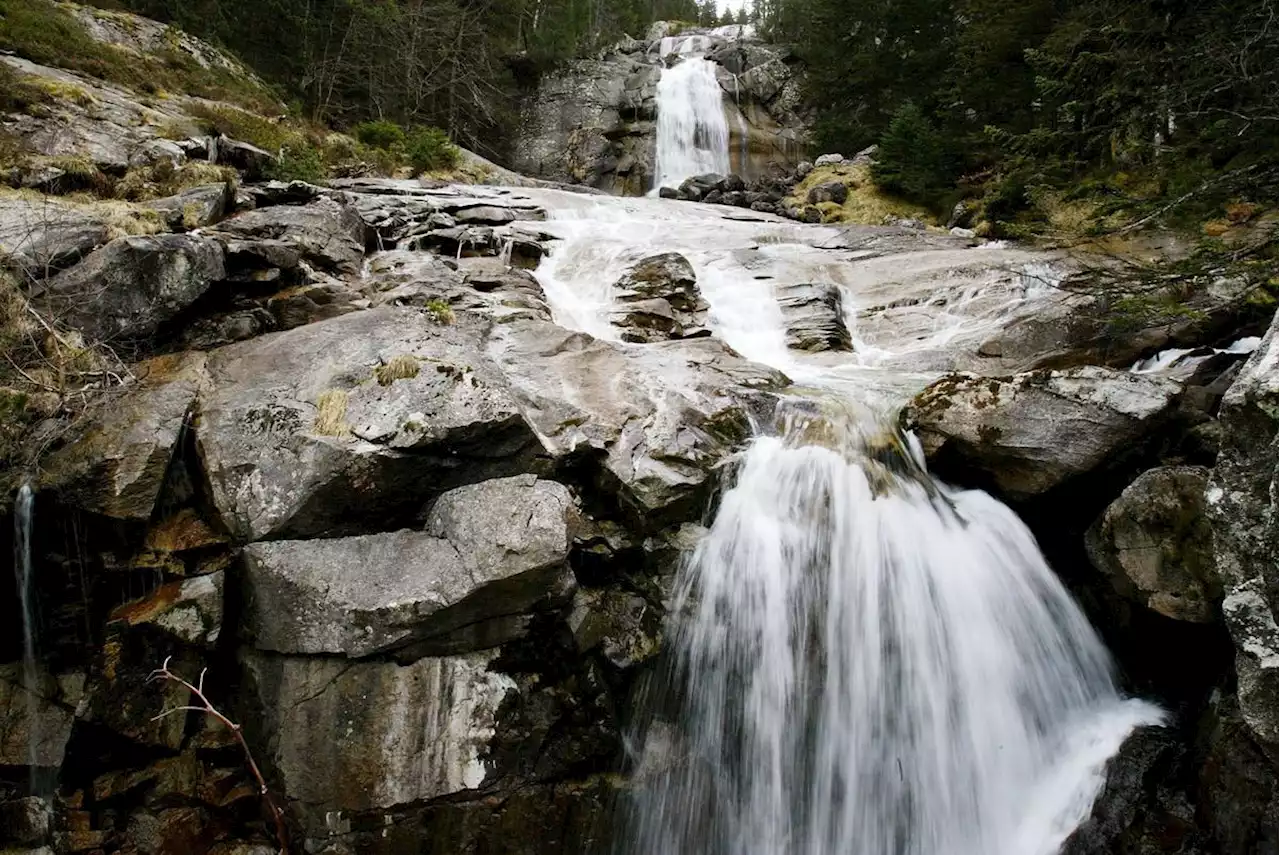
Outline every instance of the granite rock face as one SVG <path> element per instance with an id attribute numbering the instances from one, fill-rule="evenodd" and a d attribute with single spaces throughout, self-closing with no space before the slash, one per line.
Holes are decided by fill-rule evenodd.
<path id="1" fill-rule="evenodd" d="M 907 422 L 917 430 L 927 455 L 932 458 L 947 454 L 986 474 L 1005 495 L 1021 499 L 1043 493 L 1071 478 L 1094 470 L 1116 455 L 1129 450 L 1157 426 L 1175 404 L 1181 386 L 1174 382 L 1091 366 L 1060 371 L 1033 372 L 1006 378 L 986 378 L 973 375 L 952 375 L 930 386 L 913 401 L 906 413 Z"/>

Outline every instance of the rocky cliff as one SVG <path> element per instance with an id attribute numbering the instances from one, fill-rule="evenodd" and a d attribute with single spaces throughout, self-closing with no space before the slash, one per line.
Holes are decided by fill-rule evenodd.
<path id="1" fill-rule="evenodd" d="M 711 266 L 691 263 L 701 232 L 680 252 L 586 257 L 613 309 L 596 337 L 571 327 L 543 261 L 563 259 L 570 233 L 547 221 L 550 206 L 597 205 L 595 198 L 418 180 L 245 181 L 245 165 L 232 174 L 139 203 L 22 191 L 0 196 L 5 294 L 5 439 L 4 554 L 31 553 L 27 609 L 14 573 L 4 573 L 5 632 L 0 647 L 0 844 L 23 852 L 260 855 L 279 849 L 273 806 L 280 809 L 290 851 L 341 853 L 549 853 L 603 851 L 613 843 L 614 801 L 635 771 L 624 737 L 641 685 L 661 655 L 672 576 L 700 536 L 732 458 L 785 393 L 813 394 L 731 348 L 717 333 Z M 1021 513 L 1118 658 L 1124 686 L 1167 707 L 1170 727 L 1140 730 L 1111 763 L 1104 793 L 1066 848 L 1072 853 L 1255 853 L 1276 847 L 1276 328 L 1269 309 L 1250 306 L 1226 284 L 1196 307 L 1200 323 L 1157 323 L 1117 339 L 1095 299 L 1079 294 L 1037 303 L 1031 272 L 1067 260 L 901 228 L 821 229 L 731 207 L 632 199 L 689 212 L 682 228 L 732 230 L 723 258 L 779 312 L 784 349 L 820 366 L 849 353 L 899 373 L 892 395 L 930 384 L 905 411 L 936 472 L 1001 496 Z M 94 161 L 131 163 L 158 146 L 155 136 L 113 136 L 115 109 L 75 117 L 117 147 Z M 206 715 L 183 684 L 148 677 L 165 663 L 243 729 Z M 842 283 L 778 281 L 791 252 Z M 1129 369 L 1170 345 L 1196 347 L 1161 372 Z M 653 68 L 642 47 L 597 61 Z M 238 739 L 242 736 L 271 794 L 265 802 Z M 15 115 L 4 121 L 38 143 L 44 132 Z M 20 482 L 35 491 L 31 516 L 14 499 Z M 121 90 L 111 96 L 143 114 L 142 95 Z M 164 155 L 188 167 L 196 153 L 180 146 Z M 34 657 L 25 656 L 24 627 L 34 631 Z M 51 68 L 88 90 L 94 80 Z M 1222 346 L 1255 334 L 1251 347 Z"/>
<path id="2" fill-rule="evenodd" d="M 658 84 L 664 67 L 694 46 L 716 65 L 730 137 L 730 172 L 751 180 L 791 167 L 803 159 L 809 121 L 801 100 L 802 72 L 787 48 L 763 43 L 746 27 L 725 27 L 711 30 L 681 29 L 675 24 L 658 23 L 643 40 L 626 39 L 592 59 L 576 61 L 543 79 L 521 107 L 520 134 L 513 144 L 512 165 L 518 172 L 560 182 L 583 184 L 621 195 L 641 195 L 654 188 Z"/>

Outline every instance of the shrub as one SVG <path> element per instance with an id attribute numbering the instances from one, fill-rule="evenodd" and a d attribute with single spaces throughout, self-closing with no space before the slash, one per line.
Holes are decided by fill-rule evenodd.
<path id="1" fill-rule="evenodd" d="M 950 186 L 951 173 L 947 152 L 940 134 L 924 114 L 912 102 L 906 102 L 897 111 L 880 141 L 876 160 L 872 168 L 872 178 L 881 189 L 915 201 L 930 201 Z"/>
<path id="2" fill-rule="evenodd" d="M 43 88 L 36 85 L 25 75 L 21 75 L 5 62 L 0 61 L 0 112 L 30 114 L 37 112 L 40 106 L 53 100 L 53 96 Z"/>
<path id="3" fill-rule="evenodd" d="M 316 182 L 326 177 L 326 169 L 319 149 L 302 138 L 281 146 L 279 160 L 266 170 L 268 178 L 285 181 L 296 181 Z"/>
<path id="4" fill-rule="evenodd" d="M 379 120 L 366 122 L 356 125 L 353 131 L 355 136 L 360 142 L 372 147 L 384 150 L 388 150 L 395 146 L 404 144 L 406 140 L 405 132 L 398 124 L 385 120 Z"/>
<path id="5" fill-rule="evenodd" d="M 406 145 L 406 157 L 411 167 L 417 172 L 451 169 L 457 165 L 459 158 L 458 149 L 452 144 L 444 131 L 434 127 L 417 127 L 410 131 Z"/>

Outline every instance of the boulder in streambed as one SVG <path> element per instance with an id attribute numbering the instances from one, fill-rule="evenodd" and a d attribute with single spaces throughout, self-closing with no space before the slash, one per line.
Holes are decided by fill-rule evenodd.
<path id="1" fill-rule="evenodd" d="M 1164 422 L 1176 407 L 1180 383 L 1094 366 L 1087 366 L 1057 371 L 1039 371 L 1000 378 L 954 373 L 934 383 L 913 400 L 904 414 L 907 425 L 916 431 L 928 457 L 946 467 L 979 472 L 1006 496 L 1017 501 L 1041 494 L 1075 476 L 1087 473 L 1130 451 Z"/>
<path id="2" fill-rule="evenodd" d="M 1174 620 L 1206 623 L 1216 620 L 1221 589 L 1213 554 L 1213 530 L 1205 514 L 1204 494 L 1209 472 L 1202 466 L 1167 466 L 1146 471 L 1127 487 L 1088 531 L 1085 542 L 1092 565 L 1107 576 L 1116 590 L 1128 599 Z"/>
<path id="3" fill-rule="evenodd" d="M 828 285 L 807 283 L 782 286 L 778 289 L 778 303 L 784 318 L 787 345 L 795 349 L 811 352 L 852 350 L 852 338 L 844 320 L 843 301 L 839 287 Z"/>
<path id="4" fill-rule="evenodd" d="M 611 315 L 611 323 L 622 330 L 622 340 L 637 343 L 690 338 L 710 335 L 709 329 L 705 326 L 708 304 L 700 295 L 694 269 L 685 257 L 674 251 L 644 258 L 614 284 L 614 296 L 623 307 Z"/>

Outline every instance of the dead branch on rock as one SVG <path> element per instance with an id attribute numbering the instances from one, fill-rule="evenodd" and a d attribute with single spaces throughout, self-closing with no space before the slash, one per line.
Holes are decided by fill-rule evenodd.
<path id="1" fill-rule="evenodd" d="M 192 684 L 169 669 L 170 657 L 166 657 L 161 667 L 148 676 L 148 682 L 165 681 L 177 684 L 187 689 L 200 704 L 190 704 L 164 709 L 151 720 L 157 721 L 175 713 L 194 711 L 213 717 L 220 722 L 233 734 L 243 751 L 246 763 L 258 786 L 261 798 L 274 823 L 280 855 L 289 855 L 288 831 L 283 811 L 276 803 L 243 735 L 241 726 L 231 720 L 214 706 L 204 693 L 203 684 L 207 669 L 203 669 L 196 684 Z"/>

